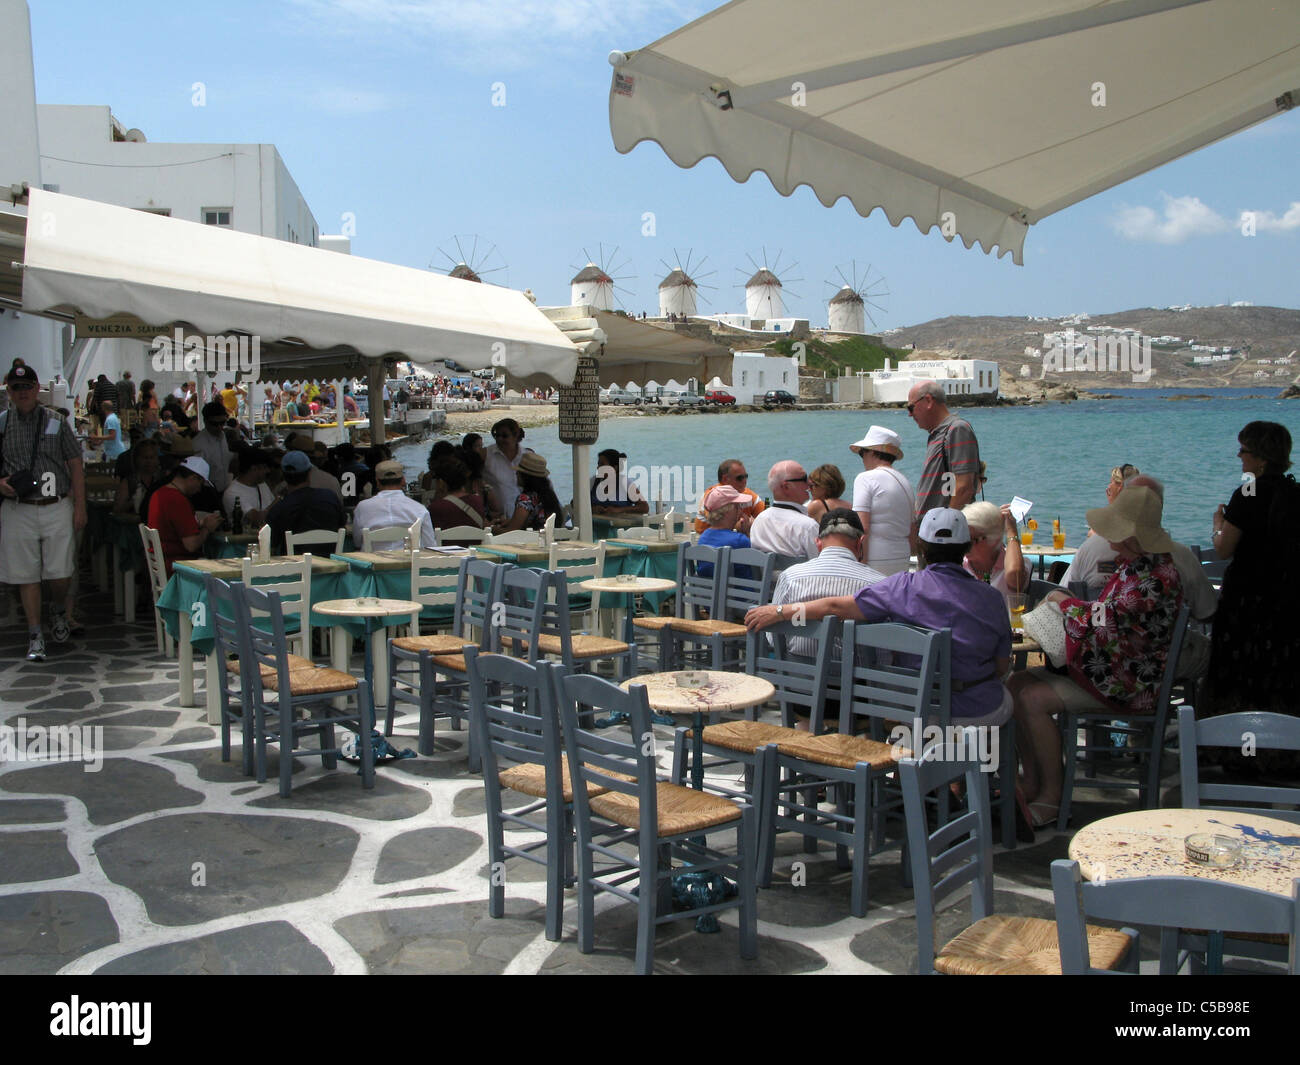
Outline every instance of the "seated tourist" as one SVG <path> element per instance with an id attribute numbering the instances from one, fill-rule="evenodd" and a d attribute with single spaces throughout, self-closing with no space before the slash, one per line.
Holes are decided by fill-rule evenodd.
<path id="1" fill-rule="evenodd" d="M 285 532 L 299 533 L 316 530 L 334 531 L 344 526 L 345 520 L 342 506 L 335 494 L 328 489 L 312 487 L 309 476 L 314 468 L 305 451 L 290 450 L 282 459 L 281 466 L 287 491 L 284 497 L 270 507 L 266 520 L 271 529 L 273 552 L 283 554 L 286 550 Z"/>
<path id="2" fill-rule="evenodd" d="M 648 513 L 649 505 L 635 484 L 628 480 L 626 470 L 627 455 L 615 449 L 606 449 L 599 453 L 596 473 L 591 478 L 590 493 L 592 514 L 598 516 L 623 516 Z"/>
<path id="3" fill-rule="evenodd" d="M 353 522 L 353 537 L 355 542 L 362 543 L 366 530 L 395 526 L 410 526 L 420 521 L 420 547 L 426 549 L 437 546 L 437 539 L 428 508 L 405 494 L 405 470 L 399 461 L 387 460 L 378 464 L 375 472 L 378 491 L 370 498 L 361 500 L 355 508 Z"/>
<path id="4" fill-rule="evenodd" d="M 482 529 L 486 522 L 487 514 L 485 505 L 481 496 L 469 490 L 469 471 L 466 465 L 460 458 L 448 456 L 437 463 L 433 471 L 434 486 L 438 497 L 428 504 L 428 510 L 435 529 L 444 529 L 466 526 Z"/>
<path id="5" fill-rule="evenodd" d="M 267 513 L 274 500 L 273 492 L 266 482 L 271 469 L 271 457 L 263 450 L 250 448 L 241 452 L 238 457 L 240 472 L 229 484 L 222 497 L 223 511 L 228 521 L 232 519 L 236 500 L 239 501 L 246 532 L 254 531 L 265 522 Z"/>
<path id="6" fill-rule="evenodd" d="M 219 513 L 208 513 L 201 521 L 197 519 L 191 500 L 205 484 L 210 486 L 208 462 L 197 456 L 187 456 L 176 466 L 169 481 L 153 492 L 150 499 L 147 525 L 158 532 L 167 574 L 171 575 L 174 562 L 199 558 L 204 543 L 221 525 L 222 519 Z"/>
<path id="7" fill-rule="evenodd" d="M 699 534 L 698 544 L 713 548 L 750 548 L 752 543 L 746 534 L 734 530 L 741 509 L 747 499 L 736 489 L 728 485 L 719 485 L 707 492 L 701 505 L 706 524 L 705 530 Z M 698 567 L 699 574 L 705 577 L 712 576 L 713 563 L 701 563 Z M 743 579 L 748 579 L 750 570 L 747 566 L 738 568 L 737 573 Z"/>
<path id="8" fill-rule="evenodd" d="M 500 522 L 493 526 L 494 534 L 525 529 L 541 530 L 551 515 L 555 515 L 560 524 L 562 511 L 549 478 L 549 470 L 543 457 L 533 451 L 525 451 L 519 459 L 516 474 L 519 490 L 515 498 L 514 509 L 508 521 Z"/>
<path id="9" fill-rule="evenodd" d="M 1096 709 L 1099 703 L 1116 709 L 1118 715 L 1152 710 L 1168 654 L 1176 617 L 1183 598 L 1179 574 L 1170 554 L 1174 542 L 1161 526 L 1162 501 L 1150 487 L 1129 487 L 1118 493 L 1109 506 L 1087 511 L 1088 525 L 1116 552 L 1116 569 L 1096 603 L 1078 599 L 1058 590 L 1046 597 L 1063 608 L 1067 664 L 1060 673 L 1047 666 L 1016 674 L 1010 682 L 1017 723 L 1017 745 L 1023 769 L 1022 784 L 1034 827 L 1046 826 L 1056 819 L 1062 791 L 1061 737 L 1056 718 L 1066 709 Z"/>
<path id="10" fill-rule="evenodd" d="M 971 535 L 971 548 L 964 562 L 965 569 L 1001 593 L 1025 593 L 1029 586 L 1032 569 L 1030 562 L 1023 557 L 1016 522 L 1009 505 L 998 506 L 990 502 L 978 501 L 967 505 L 961 509 L 967 520 Z"/>

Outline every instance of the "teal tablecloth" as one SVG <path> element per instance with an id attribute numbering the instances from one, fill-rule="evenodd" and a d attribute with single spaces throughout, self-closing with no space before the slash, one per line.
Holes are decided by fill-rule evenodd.
<path id="1" fill-rule="evenodd" d="M 345 591 L 341 597 L 374 597 L 403 600 L 411 600 L 411 580 L 409 568 L 397 569 L 377 569 L 372 562 L 335 554 L 331 556 L 334 560 L 347 563 L 349 567 L 348 571 L 340 576 Z M 454 606 L 426 606 L 421 614 L 422 619 L 438 622 L 450 621 L 454 616 Z M 447 568 L 454 570 L 459 568 L 460 558 L 453 558 Z M 356 635 L 364 634 L 364 625 L 358 625 Z"/>
<path id="2" fill-rule="evenodd" d="M 190 616 L 192 628 L 191 645 L 196 653 L 206 655 L 213 649 L 213 635 L 207 600 L 204 574 L 178 566 L 160 596 L 157 605 L 168 633 L 179 639 L 179 612 L 183 611 Z M 346 573 L 314 574 L 311 585 L 312 602 L 318 602 L 349 597 L 352 593 L 346 592 L 345 583 Z M 312 610 L 311 621 L 313 627 L 327 627 L 335 625 L 339 619 L 319 614 Z M 365 626 L 364 621 L 347 626 L 356 635 L 364 635 Z M 292 631 L 297 631 L 295 622 L 289 621 Z"/>

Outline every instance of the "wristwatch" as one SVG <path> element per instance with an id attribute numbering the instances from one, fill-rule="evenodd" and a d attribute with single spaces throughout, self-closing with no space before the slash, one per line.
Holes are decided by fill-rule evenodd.
<path id="1" fill-rule="evenodd" d="M 777 604 L 776 607 L 776 612 L 778 619 L 783 618 L 783 604 Z"/>

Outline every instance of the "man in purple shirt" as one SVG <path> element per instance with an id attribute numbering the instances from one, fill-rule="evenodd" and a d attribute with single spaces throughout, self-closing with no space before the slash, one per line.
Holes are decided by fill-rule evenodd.
<path id="1" fill-rule="evenodd" d="M 925 513 L 918 535 L 925 544 L 927 567 L 916 573 L 897 573 L 850 596 L 831 597 L 804 603 L 804 619 L 809 625 L 830 614 L 853 621 L 898 621 L 930 629 L 950 629 L 952 634 L 952 719 L 959 724 L 1001 725 L 1010 715 L 1012 703 L 1001 679 L 1010 667 L 1011 631 L 1004 596 L 966 571 L 961 564 L 970 544 L 969 526 L 960 511 L 938 507 Z M 777 605 L 752 608 L 746 615 L 746 626 L 754 631 L 783 620 Z"/>

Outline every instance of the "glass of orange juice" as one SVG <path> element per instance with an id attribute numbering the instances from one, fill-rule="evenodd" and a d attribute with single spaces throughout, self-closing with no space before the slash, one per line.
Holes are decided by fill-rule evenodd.
<path id="1" fill-rule="evenodd" d="M 1027 596 L 1023 593 L 1007 593 L 1006 596 L 1010 618 L 1010 624 L 1013 631 L 1018 633 L 1023 631 L 1023 616 L 1025 612 L 1027 603 Z"/>
<path id="2" fill-rule="evenodd" d="M 1064 548 L 1066 538 L 1064 532 L 1053 532 L 1053 548 L 1058 551 Z"/>
<path id="3" fill-rule="evenodd" d="M 1033 542 L 1033 531 L 1029 529 L 1025 529 L 1020 534 L 1020 541 L 1023 546 L 1032 546 Z"/>

